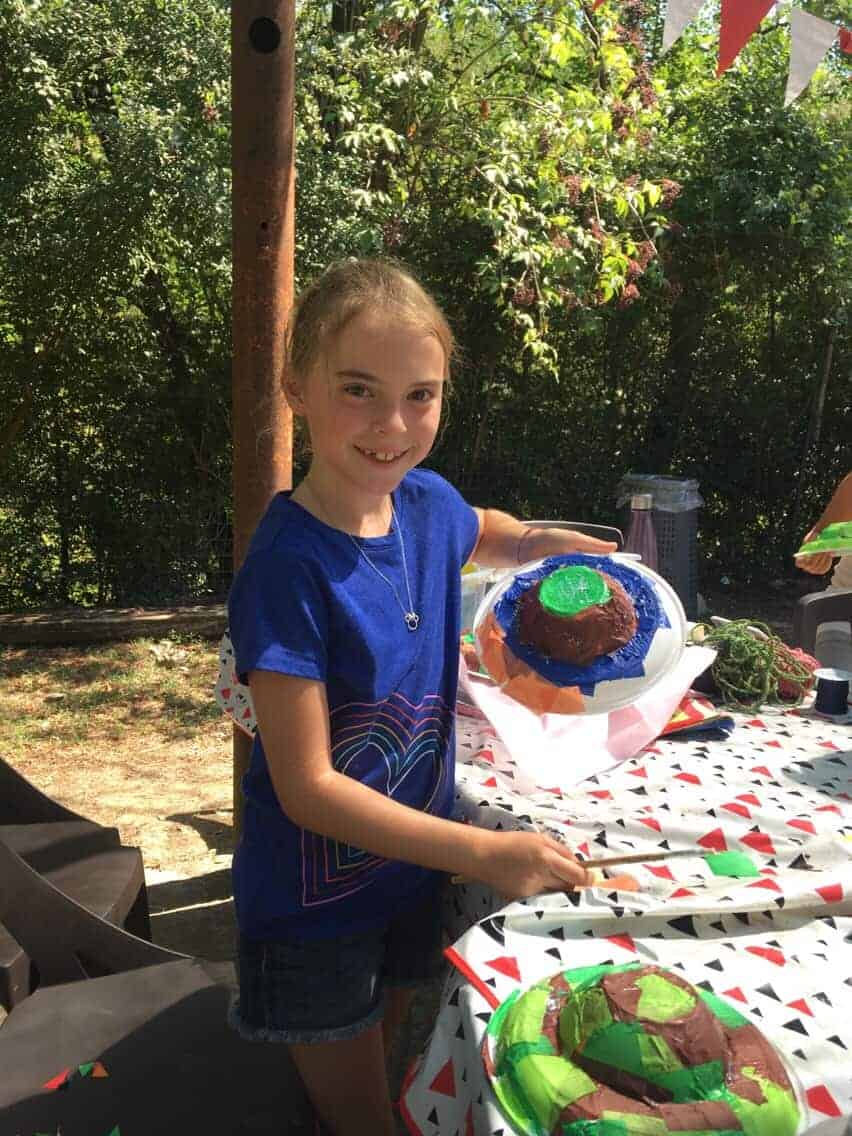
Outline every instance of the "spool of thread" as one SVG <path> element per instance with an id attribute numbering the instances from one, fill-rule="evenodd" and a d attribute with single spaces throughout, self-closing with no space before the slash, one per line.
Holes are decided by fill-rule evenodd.
<path id="1" fill-rule="evenodd" d="M 828 716 L 838 716 L 847 714 L 847 703 L 850 687 L 850 673 L 836 668 L 822 668 L 815 671 L 816 683 L 816 698 L 813 709 L 818 713 Z"/>

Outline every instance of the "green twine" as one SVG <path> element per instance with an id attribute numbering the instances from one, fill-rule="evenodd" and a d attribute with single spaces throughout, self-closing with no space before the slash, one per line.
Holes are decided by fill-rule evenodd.
<path id="1" fill-rule="evenodd" d="M 754 710 L 764 703 L 781 701 L 779 694 L 779 681 L 795 685 L 799 692 L 797 698 L 784 700 L 789 704 L 799 704 L 811 678 L 811 670 L 793 656 L 783 642 L 764 624 L 750 620 L 736 620 L 720 626 L 702 625 L 705 633 L 702 643 L 717 650 L 717 658 L 711 666 L 711 674 L 725 701 L 745 710 Z M 766 634 L 767 640 L 757 639 L 749 632 L 749 628 L 756 628 Z"/>

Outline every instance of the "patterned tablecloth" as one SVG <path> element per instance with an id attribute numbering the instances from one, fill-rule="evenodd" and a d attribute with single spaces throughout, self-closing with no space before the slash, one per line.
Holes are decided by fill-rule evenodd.
<path id="1" fill-rule="evenodd" d="M 447 952 L 453 965 L 429 1047 L 409 1072 L 400 1106 L 410 1131 L 425 1136 L 509 1136 L 513 1129 L 501 1112 L 485 1076 L 479 1049 L 492 1011 L 512 990 L 569 967 L 636 960 L 665 966 L 724 999 L 760 1027 L 782 1053 L 799 1092 L 807 1127 L 829 1118 L 852 1115 L 852 730 L 796 710 L 767 710 L 755 715 L 736 715 L 736 729 L 727 740 L 661 739 L 622 765 L 563 792 L 545 786 L 522 796 L 513 790 L 513 761 L 479 712 L 461 712 L 458 722 L 458 817 L 488 828 L 537 827 L 559 834 L 587 856 L 698 847 L 708 852 L 735 850 L 749 854 L 760 874 L 740 879 L 716 876 L 699 856 L 629 867 L 643 890 L 638 894 L 597 889 L 574 895 L 539 897 L 501 907 L 500 898 L 480 885 L 456 885 L 449 895 L 447 918 L 452 937 L 461 936 Z"/>

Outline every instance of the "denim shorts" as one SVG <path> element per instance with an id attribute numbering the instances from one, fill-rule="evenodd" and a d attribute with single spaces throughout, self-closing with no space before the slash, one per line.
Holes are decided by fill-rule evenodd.
<path id="1" fill-rule="evenodd" d="M 240 936 L 238 958 L 239 994 L 229 1012 L 229 1023 L 247 1040 L 305 1044 L 348 1039 L 371 1028 L 383 1018 L 385 988 L 418 986 L 439 976 L 443 969 L 439 887 L 435 889 L 421 902 L 384 924 L 363 933 L 327 939 L 256 941 Z"/>

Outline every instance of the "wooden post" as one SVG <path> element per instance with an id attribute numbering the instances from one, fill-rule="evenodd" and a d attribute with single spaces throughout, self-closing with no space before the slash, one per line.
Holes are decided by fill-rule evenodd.
<path id="1" fill-rule="evenodd" d="M 233 490 L 233 550 L 235 571 L 244 558 L 252 532 L 275 492 L 292 484 L 292 418 L 281 393 L 285 327 L 293 299 L 294 199 L 294 72 L 295 0 L 234 0 L 231 7 L 232 89 L 232 145 L 233 359 L 232 384 Z M 234 727 L 234 825 L 237 836 L 242 826 L 241 778 L 249 762 L 251 739 Z"/>

